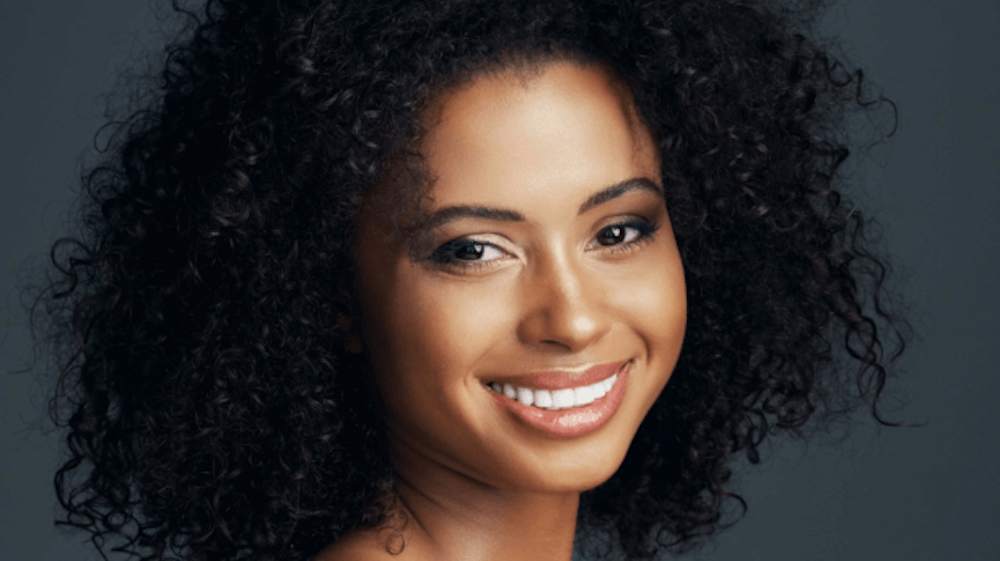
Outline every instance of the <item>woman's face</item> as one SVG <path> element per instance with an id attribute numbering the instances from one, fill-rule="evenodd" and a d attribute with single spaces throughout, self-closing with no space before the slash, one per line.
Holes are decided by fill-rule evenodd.
<path id="1" fill-rule="evenodd" d="M 664 387 L 678 358 L 685 326 L 686 306 L 683 270 L 661 193 L 659 164 L 653 139 L 636 115 L 625 87 L 600 67 L 558 61 L 529 76 L 512 72 L 479 77 L 442 95 L 426 114 L 427 134 L 419 147 L 431 182 L 403 245 L 390 231 L 377 195 L 368 197 L 359 218 L 357 260 L 365 339 L 387 414 L 395 467 L 402 476 L 441 467 L 494 487 L 554 491 L 580 491 L 599 485 L 617 470 L 643 417 Z"/>

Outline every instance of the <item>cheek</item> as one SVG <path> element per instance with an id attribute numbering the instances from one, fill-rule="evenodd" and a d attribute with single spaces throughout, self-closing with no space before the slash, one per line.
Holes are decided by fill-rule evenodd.
<path id="1" fill-rule="evenodd" d="M 401 387 L 410 392 L 452 392 L 459 385 L 475 381 L 472 375 L 481 359 L 491 351 L 511 328 L 514 307 L 507 292 L 476 284 L 435 279 L 415 265 L 403 262 L 397 269 L 394 282 L 381 287 L 379 302 L 372 311 L 372 321 L 367 321 L 371 338 L 378 347 L 370 350 L 382 387 Z"/>
<path id="2" fill-rule="evenodd" d="M 447 457 L 460 457 L 463 450 L 474 449 L 481 444 L 474 435 L 489 433 L 489 419 L 482 416 L 483 403 L 475 401 L 474 396 L 487 395 L 475 374 L 479 366 L 489 362 L 487 355 L 497 347 L 511 328 L 513 306 L 507 300 L 506 293 L 496 290 L 484 290 L 469 283 L 428 280 L 429 275 L 418 266 L 406 263 L 401 265 L 393 282 L 374 288 L 381 297 L 372 310 L 373 315 L 369 330 L 373 344 L 370 353 L 378 387 L 386 408 L 389 424 L 396 437 L 421 447 L 431 442 L 431 449 L 442 450 Z M 455 431 L 458 426 L 468 430 Z"/>
<path id="3" fill-rule="evenodd" d="M 634 288 L 635 304 L 640 307 L 644 324 L 652 333 L 656 333 L 661 341 L 678 343 L 683 337 L 687 317 L 686 294 L 683 271 L 678 263 L 670 263 L 660 276 L 651 278 L 649 283 Z"/>
<path id="4" fill-rule="evenodd" d="M 684 337 L 687 316 L 686 293 L 683 268 L 675 249 L 672 245 L 659 255 L 653 257 L 635 274 L 630 276 L 625 284 L 614 292 L 618 295 L 616 307 L 621 310 L 631 328 L 645 343 L 650 363 L 662 376 L 663 384 L 667 380 L 677 360 Z"/>

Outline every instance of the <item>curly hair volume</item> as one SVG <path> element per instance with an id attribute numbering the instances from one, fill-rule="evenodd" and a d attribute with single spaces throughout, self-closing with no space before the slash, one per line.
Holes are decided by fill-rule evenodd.
<path id="1" fill-rule="evenodd" d="M 885 263 L 874 255 L 862 215 L 837 187 L 838 170 L 849 154 L 839 130 L 847 107 L 863 105 L 860 72 L 849 72 L 820 45 L 804 36 L 807 20 L 780 6 L 746 0 L 209 0 L 202 11 L 173 5 L 198 23 L 167 48 L 164 64 L 144 107 L 122 124 L 101 163 L 85 176 L 84 229 L 52 250 L 58 277 L 43 298 L 68 350 L 53 411 L 67 429 L 68 458 L 55 479 L 68 524 L 89 531 L 95 545 L 150 560 L 306 559 L 355 526 L 384 524 L 393 482 L 383 422 L 372 401 L 368 361 L 347 351 L 336 322 L 356 306 L 351 277 L 353 221 L 362 196 L 419 133 L 420 111 L 443 87 L 518 61 L 570 58 L 606 65 L 631 88 L 640 114 L 659 143 L 666 200 L 686 271 L 690 317 L 683 352 L 670 383 L 650 412 L 617 474 L 582 498 L 579 533 L 603 536 L 605 553 L 636 559 L 684 549 L 721 527 L 726 503 L 741 500 L 727 488 L 731 461 L 742 452 L 755 462 L 759 445 L 776 430 L 798 430 L 819 413 L 840 411 L 867 400 L 873 411 L 892 362 L 903 346 L 902 323 L 885 308 Z"/>

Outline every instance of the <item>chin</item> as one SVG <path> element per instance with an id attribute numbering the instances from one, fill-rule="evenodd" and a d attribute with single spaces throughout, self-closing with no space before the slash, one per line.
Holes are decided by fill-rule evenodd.
<path id="1" fill-rule="evenodd" d="M 626 435 L 608 435 L 608 441 L 582 442 L 577 446 L 557 446 L 557 442 L 551 442 L 552 448 L 542 462 L 534 463 L 538 467 L 525 477 L 532 482 L 522 486 L 536 490 L 557 493 L 589 491 L 603 484 L 615 474 L 621 465 L 635 432 L 631 431 Z"/>

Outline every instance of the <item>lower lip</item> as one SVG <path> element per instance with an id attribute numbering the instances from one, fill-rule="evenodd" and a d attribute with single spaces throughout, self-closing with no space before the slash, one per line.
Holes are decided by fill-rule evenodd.
<path id="1" fill-rule="evenodd" d="M 619 373 L 615 383 L 605 396 L 585 406 L 556 410 L 549 410 L 527 405 L 503 395 L 491 391 L 493 397 L 526 424 L 551 436 L 559 438 L 570 438 L 586 435 L 603 427 L 615 414 L 620 406 L 624 396 L 632 363 L 628 362 Z"/>

